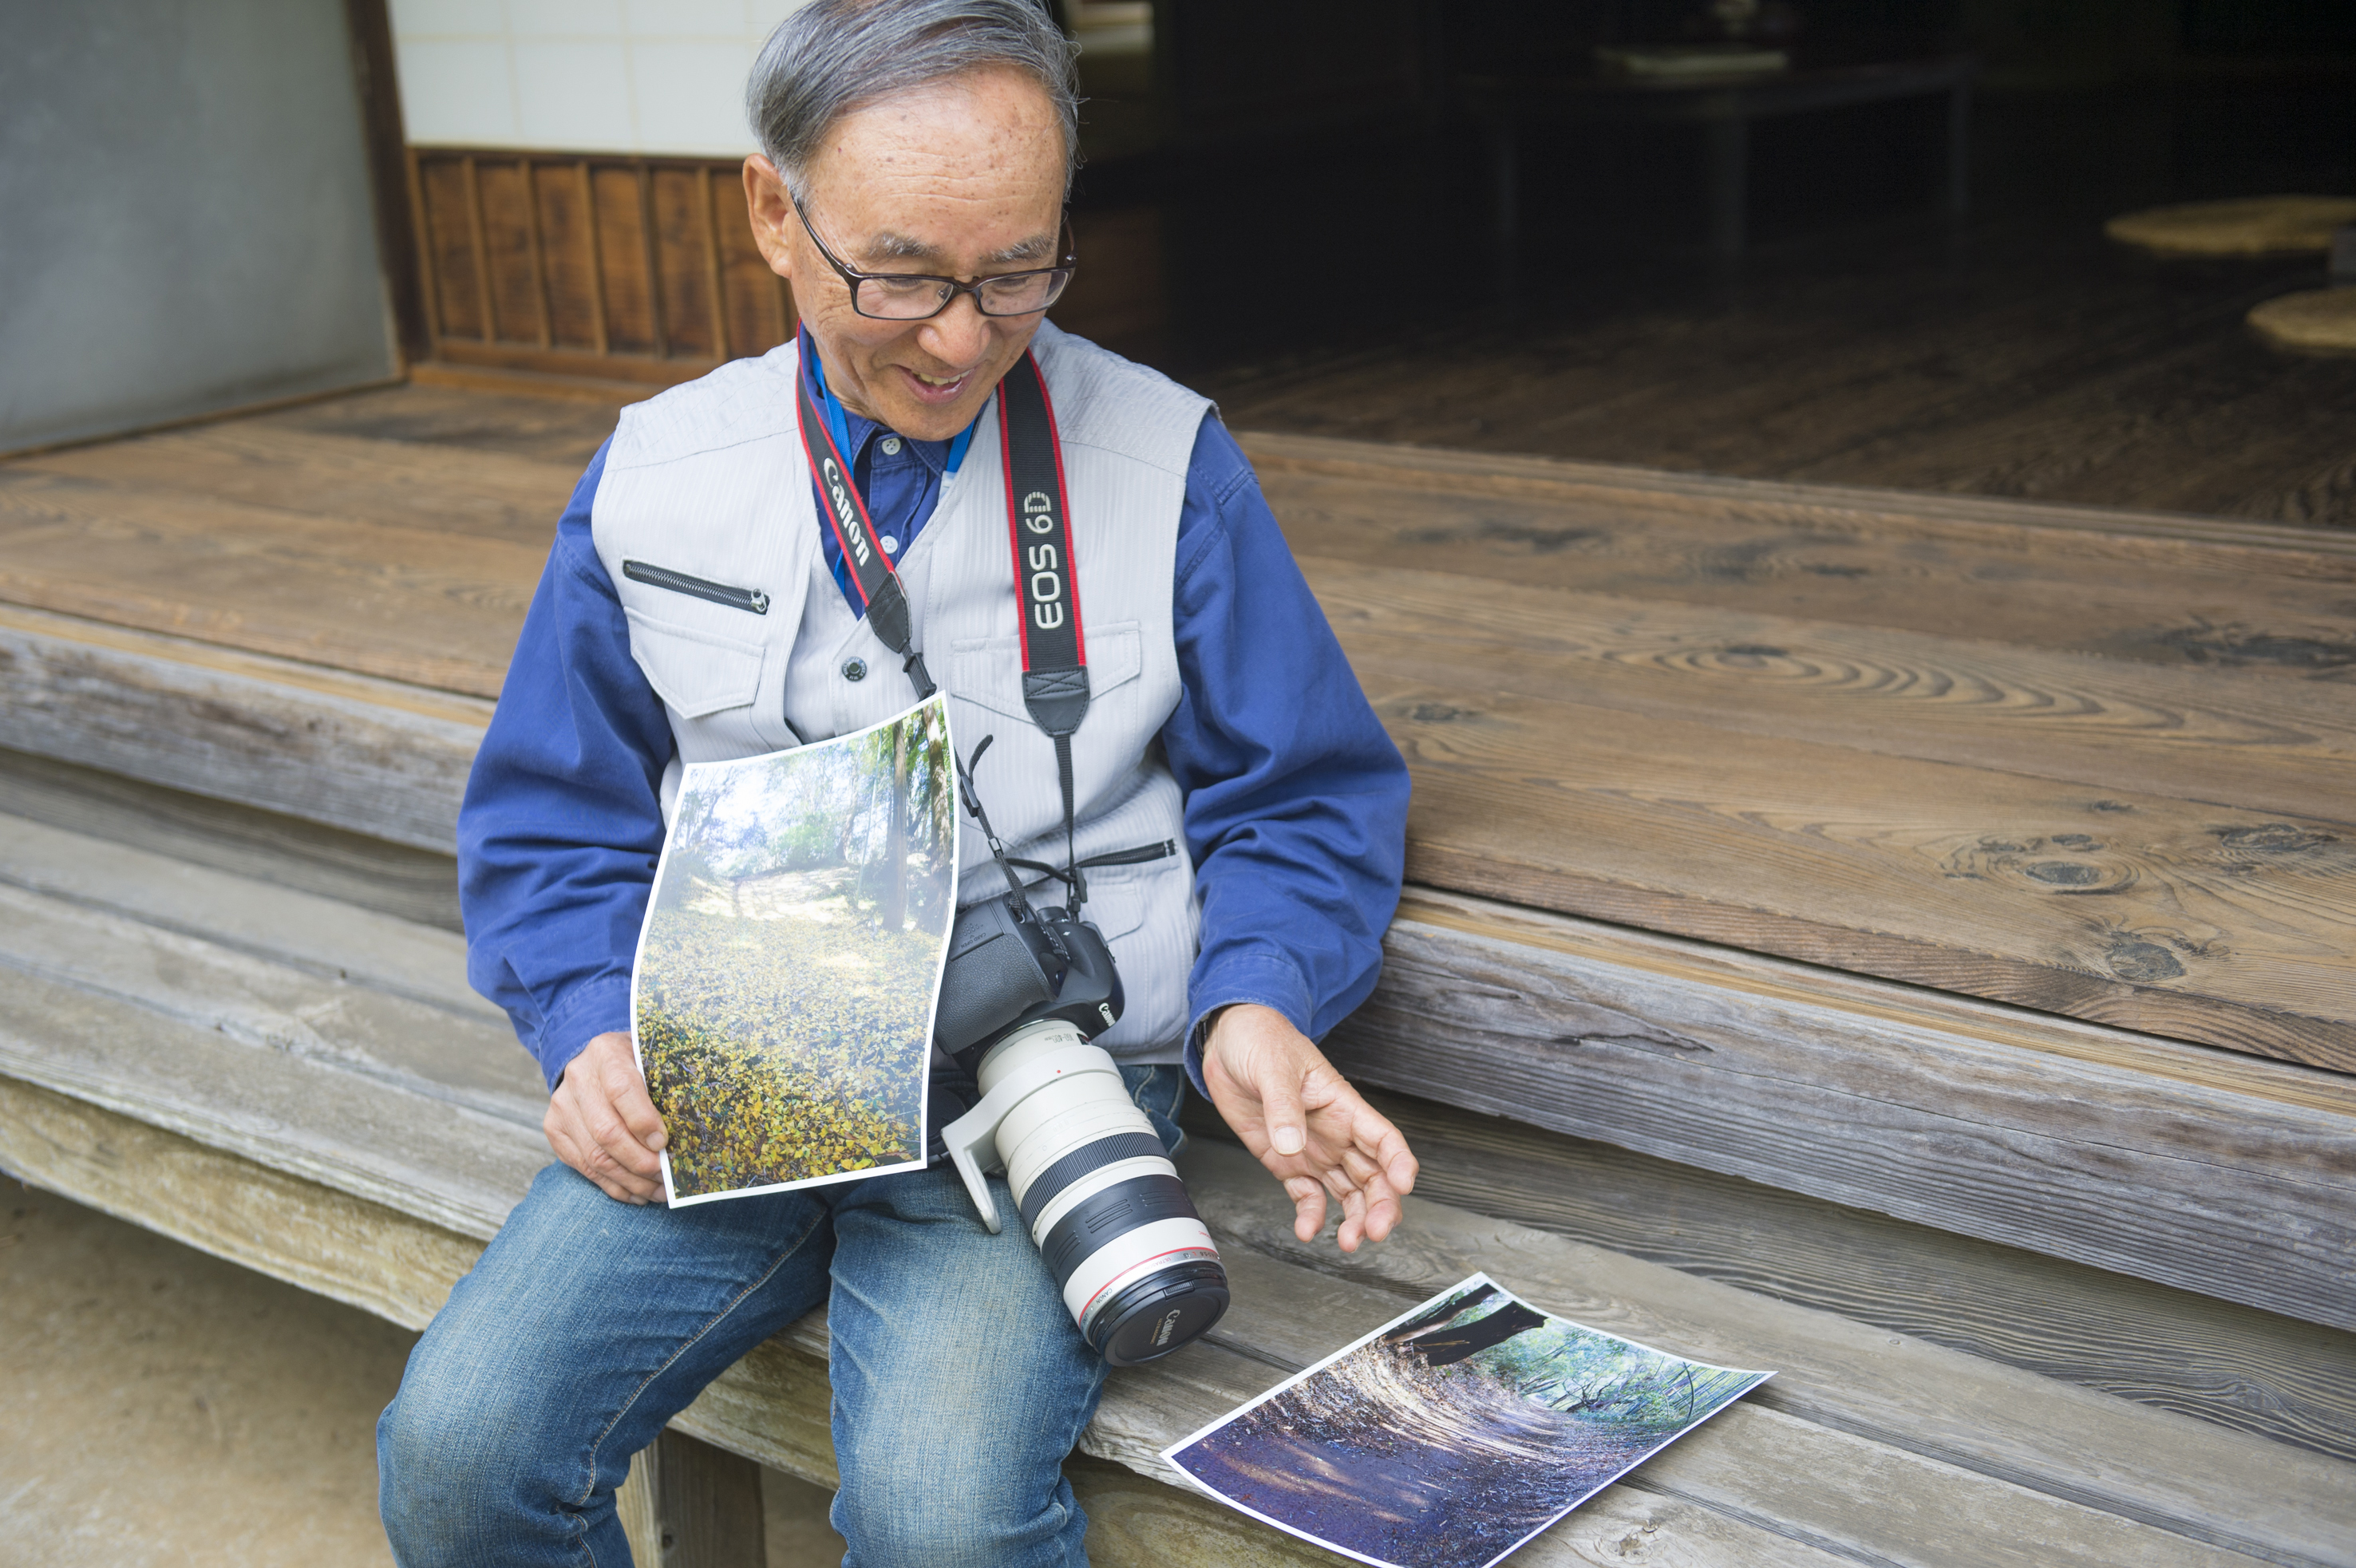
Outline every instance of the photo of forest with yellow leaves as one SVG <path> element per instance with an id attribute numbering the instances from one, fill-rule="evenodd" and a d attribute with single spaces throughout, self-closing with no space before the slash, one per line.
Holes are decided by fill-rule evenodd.
<path id="1" fill-rule="evenodd" d="M 890 723 L 790 752 L 686 768 L 639 947 L 634 979 L 635 1040 L 650 1094 L 666 1127 L 665 1179 L 673 1205 L 906 1167 L 922 1160 L 931 1010 L 955 908 L 954 766 L 943 699 L 936 697 Z"/>

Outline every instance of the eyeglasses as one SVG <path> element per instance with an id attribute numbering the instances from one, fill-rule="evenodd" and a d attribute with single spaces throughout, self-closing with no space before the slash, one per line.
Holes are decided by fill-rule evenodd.
<path id="1" fill-rule="evenodd" d="M 1060 265 L 964 281 L 947 276 L 858 272 L 838 259 L 817 235 L 800 198 L 788 193 L 795 209 L 817 250 L 849 287 L 853 311 L 873 319 L 914 321 L 928 319 L 945 311 L 959 293 L 971 293 L 981 315 L 1007 317 L 1036 314 L 1050 308 L 1070 282 L 1077 264 L 1067 213 L 1059 229 Z"/>

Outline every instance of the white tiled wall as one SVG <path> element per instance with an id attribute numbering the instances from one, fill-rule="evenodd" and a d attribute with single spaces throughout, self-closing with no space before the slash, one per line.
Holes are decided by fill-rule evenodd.
<path id="1" fill-rule="evenodd" d="M 740 155 L 756 149 L 744 118 L 743 94 L 754 57 L 774 26 L 801 0 L 390 0 L 406 135 L 412 143 L 697 155 Z"/>

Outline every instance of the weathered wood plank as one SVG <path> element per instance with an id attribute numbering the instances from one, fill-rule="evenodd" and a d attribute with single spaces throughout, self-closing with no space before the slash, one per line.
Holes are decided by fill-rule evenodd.
<path id="1" fill-rule="evenodd" d="M 145 492 L 169 499 L 193 494 L 274 514 L 340 519 L 545 546 L 580 475 L 578 466 L 503 453 L 447 445 L 423 463 L 413 446 L 363 435 L 309 431 L 252 421 L 230 421 L 128 441 L 32 456 L 11 465 L 11 472 L 44 474 L 101 485 L 110 493 Z"/>
<path id="2" fill-rule="evenodd" d="M 1773 1188 L 1418 1098 L 1369 1089 L 1369 1098 L 1402 1130 L 1421 1163 L 1415 1191 L 1438 1202 L 1479 1211 L 2119 1397 L 2356 1462 L 2356 1335 Z M 1181 1120 L 1194 1136 L 1234 1140 L 1207 1104 L 1190 1099 Z"/>
<path id="3" fill-rule="evenodd" d="M 2356 805 L 2346 782 L 2356 763 L 2356 699 L 2339 683 L 2287 682 L 2220 667 L 2158 666 L 1964 638 L 1582 592 L 1308 557 L 1301 564 L 1355 666 L 1458 686 L 1472 702 L 1492 690 L 1547 699 L 1574 694 L 1581 703 L 1633 715 L 1702 722 L 1734 737 L 1804 738 L 1863 752 L 1946 763 L 2252 812 L 2278 812 L 2347 822 Z"/>
<path id="4" fill-rule="evenodd" d="M 1241 437 L 1295 551 L 1367 563 L 1868 627 L 1883 627 L 2167 664 L 2218 664 L 2285 678 L 2324 677 L 2356 665 L 2356 620 L 2349 609 L 2356 557 L 2346 534 L 2240 521 L 1682 475 L 1603 464 L 1248 433 Z"/>
<path id="5" fill-rule="evenodd" d="M 2278 1069 L 2291 1099 L 2016 1046 L 1777 992 L 1763 960 L 1755 988 L 1728 983 L 1730 964 L 1681 972 L 1665 945 L 1644 968 L 1580 949 L 1572 933 L 1551 948 L 1522 939 L 1550 925 L 1541 917 L 1421 900 L 1391 930 L 1382 987 L 1330 1042 L 1336 1063 L 1356 1079 L 1907 1219 L 2341 1328 L 2356 1328 L 2356 1119 L 2308 1099 L 2308 1076 Z"/>
<path id="6" fill-rule="evenodd" d="M 391 1079 L 496 1119 L 537 1130 L 546 1093 L 503 1018 L 479 1002 L 400 983 L 398 953 L 351 956 L 346 968 L 286 954 L 259 955 L 239 949 L 241 919 L 233 904 L 222 906 L 223 932 L 207 934 L 171 930 L 0 883 L 0 955 L 27 984 L 55 985 L 94 997 L 125 999 L 243 1047 Z M 414 947 L 459 941 L 453 934 L 412 926 Z M 383 917 L 354 912 L 343 924 L 393 923 Z M 188 882 L 210 882 L 221 873 L 191 872 Z M 0 1029 L 20 1020 L 14 1008 Z"/>
<path id="7" fill-rule="evenodd" d="M 129 776 L 0 748 L 0 794 L 11 816 L 184 863 L 220 870 L 448 931 L 461 931 L 455 857 L 289 816 L 141 782 Z"/>
<path id="8" fill-rule="evenodd" d="M 1358 1312 L 1374 1322 L 1481 1268 L 1547 1310 L 1665 1349 L 1723 1364 L 1779 1369 L 1776 1379 L 1744 1402 L 2039 1494 L 2265 1560 L 2305 1563 L 2356 1563 L 2356 1467 L 1973 1359 L 1863 1324 L 1770 1299 L 1512 1224 L 1408 1199 L 1407 1226 L 1385 1244 L 1351 1256 L 1292 1237 L 1289 1207 L 1269 1202 L 1267 1177 L 1240 1149 L 1205 1142 L 1181 1158 L 1192 1195 L 1218 1236 L 1237 1285 L 1237 1303 L 1215 1337 L 1247 1340 L 1262 1354 L 1307 1363 L 1343 1335 L 1326 1319 L 1292 1313 L 1293 1286 L 1267 1280 L 1259 1271 L 1280 1262 L 1391 1291 L 1388 1314 L 1370 1304 Z M 1704 1427 L 1682 1446 L 1706 1454 L 1736 1427 Z M 1905 1521 L 1895 1520 L 1883 1545 L 1904 1539 Z"/>
<path id="9" fill-rule="evenodd" d="M 1709 726 L 1495 692 L 1471 698 L 1451 685 L 1373 669 L 1365 683 L 1416 773 L 1407 870 L 1413 880 L 2316 1065 L 2356 1071 L 2356 851 L 2334 824 L 2238 813 L 1911 758 L 1876 758 L 1805 740 L 1745 736 L 1734 764 L 1726 733 Z"/>
<path id="10" fill-rule="evenodd" d="M 457 537 L 438 530 L 273 513 L 199 496 L 123 488 L 0 466 L 0 600 L 476 697 L 495 697 L 547 551 L 547 543 Z"/>
<path id="11" fill-rule="evenodd" d="M 479 1252 L 481 1243 L 82 1103 L 0 1076 L 0 1168 L 213 1253 L 413 1328 L 423 1328 Z M 1189 1561 L 1265 1568 L 1336 1561 L 1166 1481 L 1154 1450 L 1263 1388 L 1271 1376 L 1264 1363 L 1205 1349 L 1214 1373 L 1173 1404 L 1151 1371 L 1119 1377 L 1086 1445 L 1147 1461 L 1164 1478 L 1150 1480 L 1117 1464 L 1075 1460 L 1071 1478 L 1091 1517 L 1091 1559 L 1108 1564 L 1164 1563 L 1171 1539 L 1186 1540 Z M 830 1443 L 823 1314 L 814 1314 L 722 1375 L 675 1424 L 675 1429 L 826 1486 L 838 1485 Z M 1836 1560 L 1707 1508 L 1612 1487 L 1524 1553 L 1534 1563 L 1658 1563 L 1680 1568 L 1818 1568 Z"/>
<path id="12" fill-rule="evenodd" d="M 457 806 L 491 707 L 489 702 L 63 615 L 0 606 L 0 676 L 8 696 L 0 711 L 0 745 L 446 853 L 454 846 Z"/>
<path id="13" fill-rule="evenodd" d="M 449 1133 L 436 1135 L 433 1123 L 418 1127 L 405 1126 L 406 1114 L 388 1123 L 388 1098 L 404 1102 L 409 1095 L 389 1083 L 372 1084 L 374 1105 L 335 1098 L 334 1070 L 231 1042 L 209 1029 L 193 1029 L 168 1041 L 171 1049 L 153 1054 L 129 1037 L 144 1032 L 151 1038 L 160 1031 L 117 1006 L 109 1022 L 92 1019 L 73 1042 L 85 1050 L 138 1056 L 137 1065 L 108 1074 L 83 1072 L 79 1077 L 106 1079 L 112 1083 L 136 1078 L 149 1094 L 176 1088 L 186 1102 L 175 1113 L 187 1129 L 216 1142 L 262 1144 L 257 1152 L 285 1168 L 291 1164 L 304 1174 L 325 1176 L 349 1189 L 373 1188 L 372 1196 L 434 1184 L 447 1173 Z M 341 1139 L 364 1145 L 373 1142 L 380 1151 L 366 1183 L 354 1178 L 354 1166 L 368 1164 L 347 1151 L 340 1168 L 324 1168 L 313 1150 L 283 1147 L 301 1140 L 303 1127 L 281 1128 L 258 1139 L 251 1124 L 257 1107 L 265 1114 L 292 1102 L 333 1120 Z M 503 1185 L 509 1202 L 541 1158 L 530 1133 L 515 1128 L 518 1159 Z M 233 1052 L 244 1061 L 223 1061 L 176 1085 L 156 1083 L 157 1076 L 189 1067 L 205 1049 Z M 1301 1292 L 1316 1335 L 1334 1336 L 1337 1315 L 1331 1305 L 1318 1306 L 1314 1292 Z M 470 1207 L 475 1216 L 469 1229 L 484 1234 L 489 1211 L 503 1206 L 495 1183 L 490 1197 L 478 1194 Z M 65 1051 L 55 1046 L 30 1065 L 57 1075 Z M 1264 1352 L 1271 1338 L 1265 1326 L 1251 1329 L 1252 1342 Z M 774 1443 L 764 1462 L 778 1462 L 784 1448 Z M 1259 1291 L 1259 1299 L 1294 1293 L 1289 1285 L 1282 1291 Z M 234 1112 L 227 1115 L 218 1102 L 226 1096 L 235 1099 Z M 423 1169 L 402 1171 L 402 1161 L 423 1161 Z M 278 1083 L 297 1084 L 294 1093 L 276 1092 Z M 448 1198 L 424 1195 L 447 1211 Z M 1252 1323 L 1249 1311 L 1238 1319 L 1238 1332 Z M 437 1108 L 430 1115 L 437 1122 L 451 1114 Z M 396 1200 L 414 1207 L 418 1193 Z M 1237 1259 L 1238 1275 L 1248 1272 L 1248 1260 Z M 479 1126 L 466 1141 L 480 1143 Z M 1274 1195 L 1272 1189 L 1254 1201 L 1264 1202 Z M 704 1433 L 727 1440 L 723 1430 Z M 725 1391 L 717 1392 L 713 1400 L 725 1401 Z M 12 1063 L 11 1072 L 27 1070 Z"/>
<path id="14" fill-rule="evenodd" d="M 359 437 L 410 446 L 413 457 L 437 462 L 450 449 L 501 453 L 557 464 L 577 475 L 613 429 L 625 399 L 552 398 L 413 384 L 333 399 L 259 416 L 247 422 L 267 428 Z M 544 182 L 544 196 L 570 182 L 551 177 Z"/>
<path id="15" fill-rule="evenodd" d="M 809 1343 L 814 1329 L 806 1324 L 780 1343 L 767 1347 L 708 1393 L 682 1426 L 715 1441 L 823 1481 L 831 1479 L 814 1460 L 814 1443 L 823 1435 L 822 1375 L 806 1355 L 823 1342 Z M 1377 1322 L 1396 1310 L 1396 1299 L 1369 1293 L 1365 1285 L 1317 1279 L 1247 1250 L 1231 1255 L 1240 1292 L 1236 1322 L 1222 1328 L 1221 1340 L 1246 1340 L 1258 1356 L 1303 1362 L 1358 1328 Z M 1164 1364 L 1169 1371 L 1126 1378 L 1107 1408 L 1109 1418 L 1092 1436 L 1091 1449 L 1135 1462 L 1157 1445 L 1269 1381 L 1263 1366 L 1227 1352 L 1189 1354 Z M 1918 1347 L 1909 1364 L 1920 1380 L 1912 1388 L 1916 1397 L 1944 1400 L 1943 1410 L 1966 1410 L 1974 1415 L 2003 1414 L 2008 1421 L 2048 1435 L 2056 1451 L 2067 1456 L 2072 1445 L 2107 1437 L 2115 1445 L 2104 1453 L 2134 1456 L 2129 1467 L 2144 1464 L 2155 1454 L 2154 1436 L 2169 1437 L 2168 1417 L 2154 1416 L 2160 1427 L 2141 1426 L 2129 1433 L 2090 1433 L 2070 1419 L 2071 1396 L 2064 1391 L 2058 1414 L 2052 1399 L 2022 1403 L 2025 1390 L 2052 1387 L 2034 1378 L 1976 1399 L 1953 1385 L 1952 1372 L 1962 1369 L 1985 1382 L 1989 1371 L 1957 1356 L 1953 1368 L 1933 1365 L 1924 1372 L 1917 1365 L 1922 1356 L 1946 1355 Z M 1258 1247 L 1283 1230 L 1280 1196 L 1241 1156 L 1228 1154 L 1228 1163 L 1242 1162 L 1237 1179 L 1223 1180 L 1215 1167 L 1220 1157 L 1214 1151 L 1200 1151 L 1189 1159 L 1189 1172 L 1204 1202 L 1218 1214 L 1223 1232 L 1235 1232 Z M 1665 1298 L 1687 1310 L 1697 1288 L 1718 1293 L 1720 1307 L 1737 1303 L 1717 1317 L 1719 1334 L 1739 1333 L 1754 1363 L 1763 1347 L 1755 1337 L 1755 1324 L 1762 1307 L 1741 1293 L 1679 1279 L 1665 1270 L 1653 1270 L 1648 1281 L 1632 1262 L 1612 1264 L 1616 1275 L 1581 1250 L 1577 1260 L 1582 1279 L 1606 1278 L 1607 1286 L 1626 1290 L 1632 1268 L 1639 1271 L 1633 1283 L 1651 1286 L 1637 1293 L 1649 1312 L 1658 1312 Z M 64 1161 L 50 1156 L 46 1166 L 52 1180 L 60 1168 L 74 1163 L 84 1173 L 72 1185 L 87 1189 L 92 1168 L 112 1183 L 118 1209 L 149 1206 L 170 1201 L 167 1188 L 125 1168 L 123 1140 L 116 1128 L 112 1150 L 96 1160 Z M 242 1243 L 230 1255 L 287 1248 L 305 1260 L 335 1255 L 299 1226 L 269 1221 L 244 1227 Z M 1826 1381 L 1837 1383 L 1852 1375 L 1856 1350 L 1870 1346 L 1879 1353 L 1881 1341 L 1859 1326 L 1848 1326 L 1846 1342 L 1817 1349 L 1816 1367 L 1833 1367 Z M 396 1308 L 404 1319 L 415 1322 L 433 1302 L 456 1271 L 449 1265 L 452 1254 L 468 1252 L 464 1241 L 442 1244 L 439 1288 L 414 1289 Z M 1517 1282 L 1529 1279 L 1526 1245 L 1511 1248 Z M 1659 1331 L 1663 1320 L 1656 1317 L 1647 1326 L 1652 1339 L 1690 1348 L 1690 1336 L 1678 1339 Z M 353 1213 L 375 1213 L 375 1209 L 339 1199 L 343 1211 L 332 1218 L 348 1223 Z M 1874 1410 L 1869 1398 L 1866 1416 L 1879 1415 L 1911 1431 L 1911 1418 Z M 28 1140 L 19 1137 L 11 1151 L 11 1163 L 23 1169 Z M 2089 1395 L 2097 1411 L 2117 1420 L 2117 1403 Z M 1154 1392 L 1139 1405 L 1128 1384 L 1149 1382 Z M 1822 1328 L 1822 1314 L 1801 1314 L 1805 1329 Z M 104 1115 L 64 1102 L 85 1123 Z M 2314 1477 L 2298 1474 L 2295 1465 L 2286 1481 L 2293 1485 L 2309 1485 Z M 1439 1222 L 1419 1204 L 1418 1219 L 1428 1230 Z M 53 1148 L 71 1142 L 53 1134 L 42 1141 Z M 5 1119 L 11 1127 L 23 1126 L 29 1118 L 15 1114 Z M 172 1142 L 164 1135 L 141 1133 L 134 1139 Z M 1793 1364 L 1785 1345 L 1771 1347 L 1783 1358 L 1780 1364 Z M 1477 1223 L 1468 1217 L 1439 1216 L 1453 1224 Z M 2196 1454 L 2213 1467 L 2221 1461 L 2217 1452 Z M 1854 1426 L 1859 1413 L 1851 1402 L 1843 1405 Z M 1408 1255 L 1396 1246 L 1385 1250 L 1385 1258 Z M 510 1195 L 519 1188 L 522 1172 L 510 1179 Z M 779 1398 L 798 1388 L 805 1398 Z M 35 1096 L 55 1107 L 58 1096 Z M 2239 1481 L 2231 1467 L 2218 1473 Z M 1846 1392 L 1826 1396 L 1842 1404 Z M 2081 1457 L 2071 1462 L 2081 1466 L 2097 1462 Z M 185 1235 L 191 1222 L 177 1219 Z M 1879 1352 L 1879 1360 L 1890 1363 L 1894 1359 Z M 2268 1501 L 2262 1488 L 2255 1502 Z M 1594 1321 L 1594 1312 L 1579 1314 Z M 188 1206 L 173 1205 L 176 1214 Z M 1692 1325 L 1678 1323 L 1681 1333 Z"/>
<path id="16" fill-rule="evenodd" d="M 0 1012 L 0 1073 L 241 1157 L 270 1169 L 402 1212 L 478 1243 L 492 1234 L 549 1156 L 536 1125 L 488 1115 L 420 1090 L 412 1075 L 373 1077 L 331 1060 L 305 1060 L 122 1000 L 30 975 L 11 965 L 6 1008 Z"/>
<path id="17" fill-rule="evenodd" d="M 1393 931 L 1384 987 L 1332 1045 L 1344 1068 L 1363 1079 L 1816 1196 L 2329 1324 L 2348 1309 L 2356 1083 L 2264 1062 L 1439 895 L 1418 895 Z M 537 1123 L 538 1082 L 496 1012 L 466 992 L 459 938 L 59 830 L 0 822 L 0 951 L 19 973 L 152 1008 L 222 1040 L 246 1041 L 428 1085 L 526 1127 Z"/>

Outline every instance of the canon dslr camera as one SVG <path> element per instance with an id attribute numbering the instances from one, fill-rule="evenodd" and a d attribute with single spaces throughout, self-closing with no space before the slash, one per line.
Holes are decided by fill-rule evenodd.
<path id="1" fill-rule="evenodd" d="M 1215 1247 L 1148 1118 L 1131 1101 L 1114 1059 L 1089 1040 L 1112 1027 L 1122 1011 L 1122 990 L 1110 952 L 1098 929 L 1064 909 L 1034 906 L 1018 890 L 958 912 L 941 987 L 935 1038 L 944 1051 L 971 1072 L 982 1093 L 979 1104 L 942 1130 L 943 1142 L 991 1232 L 1001 1230 L 984 1171 L 1003 1165 L 1015 1204 L 1084 1339 L 1116 1367 L 1146 1362 L 1174 1350 L 1206 1331 L 1226 1309 L 1229 1286 Z"/>

